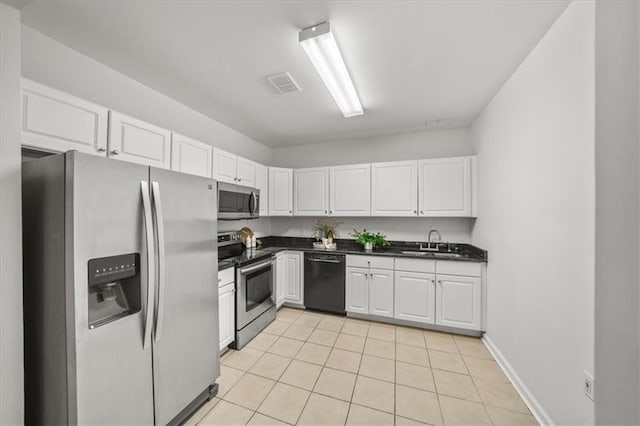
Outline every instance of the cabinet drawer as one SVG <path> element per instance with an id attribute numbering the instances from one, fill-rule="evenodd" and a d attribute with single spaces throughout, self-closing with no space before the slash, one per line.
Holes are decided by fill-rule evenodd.
<path id="1" fill-rule="evenodd" d="M 373 268 L 382 269 L 394 269 L 394 257 L 371 256 L 351 255 L 347 255 L 346 264 L 351 267 Z"/>
<path id="2" fill-rule="evenodd" d="M 224 286 L 234 282 L 235 280 L 235 268 L 231 267 L 223 270 L 218 271 L 218 287 L 221 288 Z"/>
<path id="3" fill-rule="evenodd" d="M 435 273 L 436 269 L 436 260 L 418 259 L 400 258 L 396 258 L 395 265 L 395 270 L 415 272 L 431 273 Z"/>
<path id="4" fill-rule="evenodd" d="M 481 263 L 468 262 L 448 261 L 437 261 L 436 269 L 438 274 L 456 275 L 465 276 L 481 277 L 482 265 Z"/>

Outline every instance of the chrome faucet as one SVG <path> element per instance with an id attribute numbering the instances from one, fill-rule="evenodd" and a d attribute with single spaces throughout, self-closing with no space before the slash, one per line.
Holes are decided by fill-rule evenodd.
<path id="1" fill-rule="evenodd" d="M 432 235 L 434 232 L 437 236 L 437 243 L 442 241 L 442 238 L 439 232 L 435 229 L 431 229 L 428 234 L 428 239 L 426 247 L 422 245 L 422 242 L 420 245 L 420 250 L 433 251 L 438 251 L 438 244 L 436 243 L 433 247 L 432 244 Z"/>

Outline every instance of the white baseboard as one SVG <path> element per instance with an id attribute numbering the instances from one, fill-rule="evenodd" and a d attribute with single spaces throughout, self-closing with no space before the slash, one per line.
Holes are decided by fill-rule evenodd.
<path id="1" fill-rule="evenodd" d="M 553 426 L 554 424 L 550 417 L 526 386 L 506 359 L 502 353 L 485 333 L 482 339 L 485 345 L 503 371 L 512 383 L 514 387 L 530 410 L 540 425 L 544 425 Z"/>

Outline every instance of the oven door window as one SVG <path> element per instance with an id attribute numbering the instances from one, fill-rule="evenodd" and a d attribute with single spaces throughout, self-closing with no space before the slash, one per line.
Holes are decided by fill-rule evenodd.
<path id="1" fill-rule="evenodd" d="M 247 194 L 230 191 L 221 190 L 219 193 L 219 212 L 224 213 L 250 213 L 250 203 L 253 203 L 251 194 Z"/>
<path id="2" fill-rule="evenodd" d="M 246 275 L 246 313 L 257 307 L 270 298 L 272 294 L 272 266 L 270 266 Z"/>

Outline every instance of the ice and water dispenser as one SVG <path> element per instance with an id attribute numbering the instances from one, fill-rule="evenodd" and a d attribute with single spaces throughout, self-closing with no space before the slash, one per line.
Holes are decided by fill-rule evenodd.
<path id="1" fill-rule="evenodd" d="M 88 262 L 89 273 L 88 282 L 88 310 L 89 328 L 93 329 L 109 323 L 123 317 L 139 312 L 141 308 L 141 283 L 139 259 L 139 253 L 134 253 L 93 259 Z"/>

